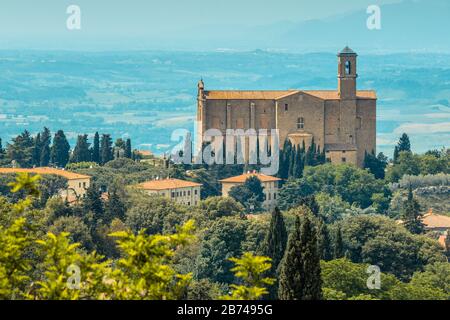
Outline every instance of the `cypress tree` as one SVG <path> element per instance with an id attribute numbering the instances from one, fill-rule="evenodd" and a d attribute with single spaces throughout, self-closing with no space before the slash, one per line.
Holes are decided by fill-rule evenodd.
<path id="1" fill-rule="evenodd" d="M 85 135 L 80 135 L 78 136 L 76 145 L 73 152 L 71 162 L 75 163 L 82 162 L 87 162 L 91 161 L 91 153 L 89 149 L 88 137 L 85 133 Z"/>
<path id="2" fill-rule="evenodd" d="M 32 155 L 32 162 L 33 166 L 39 166 L 40 164 L 41 146 L 41 135 L 39 132 L 33 140 L 34 145 Z"/>
<path id="3" fill-rule="evenodd" d="M 412 233 L 416 234 L 420 234 L 424 232 L 425 228 L 423 222 L 423 216 L 420 210 L 421 210 L 420 205 L 414 197 L 411 184 L 410 183 L 409 187 L 407 200 L 403 204 L 401 214 L 402 218 L 404 222 L 404 226 Z"/>
<path id="4" fill-rule="evenodd" d="M 85 214 L 92 212 L 94 215 L 94 221 L 96 222 L 100 219 L 104 218 L 104 213 L 103 202 L 101 198 L 101 192 L 95 184 L 91 184 L 91 186 L 87 189 L 86 194 L 86 195 L 83 199 L 83 207 Z"/>
<path id="5" fill-rule="evenodd" d="M 92 154 L 92 161 L 99 164 L 100 162 L 100 141 L 99 134 L 97 131 L 94 136 Z"/>
<path id="6" fill-rule="evenodd" d="M 45 167 L 49 165 L 50 159 L 50 152 L 51 134 L 49 129 L 45 127 L 44 130 L 41 135 L 40 140 L 40 147 L 39 162 L 41 167 Z"/>
<path id="7" fill-rule="evenodd" d="M 284 255 L 287 243 L 287 233 L 283 215 L 277 207 L 273 210 L 269 230 L 266 236 L 263 243 L 262 248 L 263 255 L 271 258 L 271 262 L 272 266 L 269 272 L 268 276 L 272 278 L 278 279 L 278 269 L 281 261 Z M 276 283 L 271 287 L 269 289 L 269 297 L 272 299 L 277 299 L 278 283 Z"/>
<path id="8" fill-rule="evenodd" d="M 69 160 L 70 154 L 70 146 L 63 131 L 59 129 L 55 134 L 53 141 L 53 144 L 51 148 L 51 154 L 50 158 L 52 164 L 58 167 L 64 168 L 67 164 Z"/>
<path id="9" fill-rule="evenodd" d="M 326 224 L 323 219 L 319 218 L 318 231 L 318 245 L 322 260 L 328 261 L 333 259 L 333 254 L 332 245 L 328 228 Z"/>
<path id="10" fill-rule="evenodd" d="M 317 242 L 317 233 L 314 228 L 309 217 L 305 216 L 301 224 L 300 217 L 296 217 L 295 229 L 289 237 L 287 248 L 281 266 L 278 295 L 281 300 L 319 300 L 323 297 L 321 288 L 322 282 L 321 278 L 320 257 Z"/>
<path id="11" fill-rule="evenodd" d="M 132 152 L 131 139 L 127 139 L 126 141 L 125 150 L 125 157 L 131 159 L 132 157 Z"/>
<path id="12" fill-rule="evenodd" d="M 409 138 L 407 134 L 405 133 L 403 133 L 399 140 L 398 145 L 398 152 L 411 152 L 411 146 Z"/>
<path id="13" fill-rule="evenodd" d="M 114 159 L 113 151 L 112 146 L 112 140 L 109 134 L 103 134 L 100 143 L 100 164 L 105 164 L 110 161 Z"/>
<path id="14" fill-rule="evenodd" d="M 126 211 L 124 203 L 121 200 L 116 191 L 115 189 L 113 192 L 108 194 L 108 200 L 105 204 L 105 208 L 104 221 L 102 222 L 109 224 L 113 219 L 118 218 L 123 221 L 125 220 L 125 213 Z"/>
<path id="15" fill-rule="evenodd" d="M 0 159 L 3 159 L 4 157 L 4 152 L 5 154 L 2 143 L 2 139 L 0 137 Z"/>
<path id="16" fill-rule="evenodd" d="M 345 253 L 344 254 L 344 249 L 342 236 L 342 232 L 340 226 L 337 227 L 334 243 L 334 258 L 337 259 L 343 258 Z"/>
<path id="17" fill-rule="evenodd" d="M 393 159 L 394 163 L 397 163 L 398 162 L 399 152 L 398 146 L 395 146 L 393 155 Z"/>
<path id="18" fill-rule="evenodd" d="M 292 177 L 294 174 L 295 159 L 296 155 L 296 146 L 293 146 L 290 150 L 289 158 L 289 162 L 288 177 Z"/>

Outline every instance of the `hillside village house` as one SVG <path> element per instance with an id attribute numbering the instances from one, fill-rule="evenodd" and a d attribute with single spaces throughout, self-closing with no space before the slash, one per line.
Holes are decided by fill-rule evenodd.
<path id="1" fill-rule="evenodd" d="M 170 178 L 168 179 L 154 180 L 145 182 L 137 185 L 137 188 L 143 190 L 150 195 L 154 194 L 166 197 L 178 203 L 183 204 L 189 206 L 194 206 L 199 203 L 200 199 L 201 184 L 183 180 Z"/>
<path id="2" fill-rule="evenodd" d="M 435 214 L 431 208 L 428 213 L 423 216 L 423 222 L 427 231 L 433 231 L 439 233 L 439 237 L 438 241 L 442 247 L 447 248 L 448 238 L 450 235 L 450 217 L 442 215 Z"/>
<path id="3" fill-rule="evenodd" d="M 313 140 L 320 150 L 325 150 L 327 160 L 333 163 L 351 163 L 363 167 L 365 153 L 376 152 L 376 111 L 377 97 L 375 91 L 357 90 L 357 54 L 346 46 L 338 55 L 337 75 L 338 81 L 337 90 L 290 90 L 278 91 L 207 90 L 202 79 L 198 84 L 198 105 L 197 109 L 198 133 L 198 145 L 202 146 L 204 133 L 210 129 L 220 130 L 224 136 L 227 129 L 260 130 L 279 129 L 280 147 L 287 138 L 294 144 L 309 147 Z"/>
<path id="4" fill-rule="evenodd" d="M 0 168 L 0 174 L 9 174 L 22 173 L 37 174 L 42 176 L 49 175 L 53 175 L 60 176 L 67 179 L 68 187 L 66 190 L 60 190 L 60 196 L 69 202 L 73 202 L 80 198 L 85 197 L 87 190 L 90 186 L 91 180 L 91 176 L 83 175 L 64 170 L 54 168 L 46 167 L 39 167 L 37 168 Z"/>
<path id="5" fill-rule="evenodd" d="M 268 210 L 272 209 L 276 206 L 278 193 L 279 182 L 281 179 L 275 177 L 262 174 L 254 172 L 236 176 L 225 179 L 219 181 L 222 185 L 222 196 L 228 197 L 231 189 L 232 188 L 239 185 L 243 185 L 247 179 L 253 176 L 257 177 L 261 182 L 265 196 L 265 200 L 263 203 L 263 207 Z"/>

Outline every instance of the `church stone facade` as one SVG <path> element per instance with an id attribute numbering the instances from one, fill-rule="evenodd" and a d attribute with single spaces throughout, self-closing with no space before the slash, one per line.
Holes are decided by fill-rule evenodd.
<path id="1" fill-rule="evenodd" d="M 225 135 L 226 129 L 269 129 L 279 129 L 281 147 L 287 138 L 294 144 L 310 146 L 312 140 L 325 151 L 327 160 L 333 163 L 351 163 L 359 166 L 363 165 L 365 152 L 376 152 L 376 103 L 377 99 L 375 91 L 358 91 L 356 86 L 357 74 L 357 54 L 347 46 L 338 55 L 338 83 L 337 90 L 324 90 L 316 91 L 306 90 L 266 91 L 230 91 L 206 90 L 203 81 L 198 82 L 198 104 L 197 117 L 200 142 L 206 130 L 211 129 L 220 129 Z"/>

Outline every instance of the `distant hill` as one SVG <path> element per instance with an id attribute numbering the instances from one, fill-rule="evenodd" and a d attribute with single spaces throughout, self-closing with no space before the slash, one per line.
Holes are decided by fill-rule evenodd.
<path id="1" fill-rule="evenodd" d="M 388 4 L 381 6 L 381 16 L 382 26 L 381 30 L 369 30 L 366 26 L 368 15 L 365 9 L 346 14 L 334 16 L 321 20 L 314 20 L 298 23 L 284 22 L 256 27 L 234 26 L 217 24 L 205 26 L 200 30 L 191 30 L 196 38 L 190 39 L 184 35 L 179 45 L 188 46 L 190 42 L 197 44 L 206 49 L 217 48 L 251 49 L 256 48 L 269 48 L 302 51 L 327 51 L 348 45 L 372 52 L 414 51 L 437 52 L 443 51 L 450 52 L 450 44 L 448 40 L 450 27 L 450 0 L 407 0 L 394 4 Z"/>

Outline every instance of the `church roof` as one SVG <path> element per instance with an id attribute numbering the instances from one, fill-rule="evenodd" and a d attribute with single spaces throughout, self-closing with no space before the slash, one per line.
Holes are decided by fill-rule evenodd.
<path id="1" fill-rule="evenodd" d="M 340 51 L 339 55 L 356 55 L 356 52 L 355 52 L 350 48 L 347 46 L 342 50 Z"/>
<path id="2" fill-rule="evenodd" d="M 205 91 L 205 98 L 208 100 L 278 100 L 301 92 L 318 98 L 324 100 L 339 100 L 340 98 L 338 91 L 332 90 L 290 90 L 268 91 L 262 90 L 256 91 L 228 90 L 213 90 L 211 91 Z M 359 90 L 357 93 L 357 99 L 377 99 L 376 92 L 374 91 Z"/>

